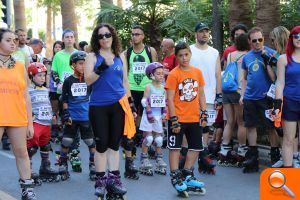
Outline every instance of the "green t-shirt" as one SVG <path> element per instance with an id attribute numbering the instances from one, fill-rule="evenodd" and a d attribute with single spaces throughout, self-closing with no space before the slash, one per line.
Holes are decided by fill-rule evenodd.
<path id="1" fill-rule="evenodd" d="M 151 83 L 152 81 L 148 79 L 148 78 L 145 73 L 145 70 L 147 66 L 150 62 L 150 59 L 147 54 L 145 49 L 139 54 L 138 54 L 133 51 L 131 53 L 129 60 L 129 67 L 128 80 L 129 82 L 130 90 L 137 91 L 144 91 L 147 84 Z"/>
<path id="2" fill-rule="evenodd" d="M 23 64 L 24 64 L 25 67 L 27 57 L 26 57 L 25 53 L 21 50 L 15 50 L 17 51 L 13 52 L 12 57 Z"/>
<path id="3" fill-rule="evenodd" d="M 60 80 L 62 81 L 60 82 L 64 82 L 65 79 L 74 73 L 74 72 L 70 65 L 70 59 L 71 53 L 68 53 L 63 50 L 57 52 L 54 57 L 52 63 L 52 71 L 57 72 Z M 76 48 L 73 52 L 77 51 Z"/>

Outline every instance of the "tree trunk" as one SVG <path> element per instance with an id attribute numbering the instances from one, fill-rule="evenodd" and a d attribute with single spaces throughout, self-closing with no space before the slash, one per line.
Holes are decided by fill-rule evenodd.
<path id="1" fill-rule="evenodd" d="M 49 4 L 47 7 L 47 23 L 46 40 L 46 46 L 49 48 L 46 48 L 46 57 L 49 58 L 50 58 L 52 51 L 52 47 L 51 49 L 52 43 L 52 30 L 51 32 L 52 28 L 52 8 Z"/>
<path id="2" fill-rule="evenodd" d="M 52 27 L 53 33 L 53 40 L 56 41 L 57 40 L 56 37 L 56 24 L 55 26 L 56 22 L 55 24 L 56 20 L 55 22 L 56 15 L 56 11 L 54 9 L 53 12 L 53 18 L 52 16 L 53 23 L 52 21 L 53 29 Z"/>
<path id="3" fill-rule="evenodd" d="M 76 40 L 77 42 L 78 40 L 77 21 L 77 18 L 75 12 L 75 5 L 74 0 L 61 0 L 61 10 L 62 18 L 63 30 L 68 29 L 70 29 L 74 31 Z"/>
<path id="4" fill-rule="evenodd" d="M 229 9 L 228 13 L 229 19 L 229 26 L 231 30 L 236 24 L 241 23 L 245 24 L 248 28 L 252 27 L 251 14 L 251 0 L 229 0 Z"/>
<path id="5" fill-rule="evenodd" d="M 15 29 L 24 29 L 25 31 L 27 30 L 26 25 L 25 8 L 24 0 L 15 0 L 13 1 L 14 9 L 15 25 Z"/>
<path id="6" fill-rule="evenodd" d="M 212 13 L 212 20 L 213 22 L 212 33 L 213 47 L 217 49 L 220 53 L 223 51 L 223 22 L 222 17 L 220 14 L 220 8 L 222 1 L 223 0 L 213 0 L 212 2 L 213 6 Z"/>
<path id="7" fill-rule="evenodd" d="M 273 28 L 280 25 L 280 0 L 256 0 L 256 26 L 258 26 L 262 28 L 264 33 L 265 40 L 265 44 L 270 44 L 269 35 Z"/>
<path id="8" fill-rule="evenodd" d="M 117 0 L 117 6 L 121 8 L 123 8 L 123 0 Z"/>

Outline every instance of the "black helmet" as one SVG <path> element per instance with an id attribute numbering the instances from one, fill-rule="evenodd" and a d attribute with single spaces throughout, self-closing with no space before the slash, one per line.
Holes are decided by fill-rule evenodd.
<path id="1" fill-rule="evenodd" d="M 72 52 L 70 59 L 70 64 L 71 66 L 73 62 L 74 63 L 80 60 L 85 60 L 87 54 L 83 51 L 77 51 L 73 53 Z"/>

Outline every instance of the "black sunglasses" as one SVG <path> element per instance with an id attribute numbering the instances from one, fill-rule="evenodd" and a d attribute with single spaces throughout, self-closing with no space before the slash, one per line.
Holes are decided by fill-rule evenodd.
<path id="1" fill-rule="evenodd" d="M 260 44 L 263 40 L 263 38 L 258 38 L 260 39 L 254 39 L 253 38 L 252 43 L 257 43 L 257 40 Z"/>
<path id="2" fill-rule="evenodd" d="M 299 40 L 300 38 L 300 33 L 296 34 L 294 34 L 292 35 L 294 39 L 295 39 Z"/>
<path id="3" fill-rule="evenodd" d="M 112 34 L 110 33 L 107 33 L 103 34 L 99 34 L 98 37 L 99 40 L 101 40 L 105 38 L 103 37 L 107 38 L 111 38 L 112 36 Z"/>

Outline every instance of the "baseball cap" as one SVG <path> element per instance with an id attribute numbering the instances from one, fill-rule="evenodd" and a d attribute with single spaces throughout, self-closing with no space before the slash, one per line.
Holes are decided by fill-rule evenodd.
<path id="1" fill-rule="evenodd" d="M 39 39 L 34 39 L 36 38 L 32 39 L 31 38 L 30 44 L 34 44 L 33 45 L 37 44 L 41 44 L 43 48 L 47 48 L 46 47 L 45 43 L 41 40 Z"/>
<path id="2" fill-rule="evenodd" d="M 207 24 L 200 22 L 196 25 L 195 30 L 195 32 L 197 32 L 205 29 L 210 30 Z"/>

